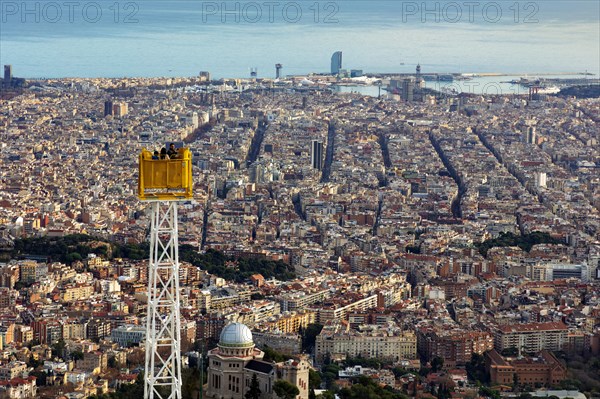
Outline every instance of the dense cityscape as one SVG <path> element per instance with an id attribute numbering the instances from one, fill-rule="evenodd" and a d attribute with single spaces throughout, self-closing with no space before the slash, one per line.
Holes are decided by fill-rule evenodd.
<path id="1" fill-rule="evenodd" d="M 206 71 L 192 78 L 64 79 L 20 81 L 10 87 L 11 75 L 5 75 L 0 114 L 0 398 L 142 398 L 146 331 L 150 206 L 138 198 L 138 157 L 143 148 L 153 151 L 169 146 L 188 147 L 193 155 L 193 199 L 179 204 L 179 269 L 183 398 L 342 398 L 591 398 L 600 396 L 600 99 L 537 93 L 485 95 L 448 93 L 425 89 L 419 67 L 415 75 L 372 79 L 380 87 L 380 96 L 332 92 L 330 84 L 358 82 L 342 76 L 340 52 L 337 75 L 280 76 L 276 79 L 212 79 Z"/>

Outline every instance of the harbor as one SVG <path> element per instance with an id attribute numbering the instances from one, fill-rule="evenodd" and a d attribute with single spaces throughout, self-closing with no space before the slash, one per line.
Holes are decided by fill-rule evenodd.
<path id="1" fill-rule="evenodd" d="M 517 75 L 498 73 L 481 73 L 477 74 L 463 73 L 429 73 L 421 75 L 423 87 L 433 90 L 453 94 L 459 94 L 463 93 L 480 95 L 489 94 L 510 94 L 523 95 L 528 94 L 530 88 L 535 86 L 540 94 L 556 94 L 564 87 L 577 86 L 600 85 L 600 79 L 591 73 L 546 73 Z M 369 74 L 369 80 L 345 79 L 333 85 L 334 90 L 343 93 L 350 93 L 354 92 L 377 97 L 381 93 L 386 94 L 392 80 L 398 80 L 414 78 L 415 74 L 406 74 Z M 381 84 L 381 92 L 378 88 Z"/>

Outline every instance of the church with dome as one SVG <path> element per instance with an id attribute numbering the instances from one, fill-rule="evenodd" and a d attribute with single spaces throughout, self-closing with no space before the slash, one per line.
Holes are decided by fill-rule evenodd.
<path id="1" fill-rule="evenodd" d="M 267 362 L 263 360 L 264 352 L 255 347 L 251 331 L 246 325 L 239 323 L 230 323 L 222 330 L 217 348 L 208 351 L 208 376 L 206 392 L 206 397 L 213 399 L 244 399 L 246 393 L 250 386 L 253 376 L 257 376 L 261 393 L 261 399 L 276 399 L 277 395 L 273 392 L 273 385 L 275 381 L 280 379 L 285 380 L 298 387 L 300 393 L 295 399 L 307 399 L 309 390 L 309 364 L 304 357 L 298 360 L 292 359 L 281 363 Z"/>

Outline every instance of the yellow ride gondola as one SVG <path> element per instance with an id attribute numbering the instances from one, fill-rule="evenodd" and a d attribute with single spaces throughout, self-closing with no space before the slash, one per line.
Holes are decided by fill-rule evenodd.
<path id="1" fill-rule="evenodd" d="M 172 201 L 193 199 L 193 188 L 191 154 L 189 148 L 179 148 L 177 156 L 172 159 L 162 160 L 153 159 L 153 155 L 150 151 L 143 149 L 139 156 L 139 165 L 138 196 L 140 200 L 163 201 Z"/>

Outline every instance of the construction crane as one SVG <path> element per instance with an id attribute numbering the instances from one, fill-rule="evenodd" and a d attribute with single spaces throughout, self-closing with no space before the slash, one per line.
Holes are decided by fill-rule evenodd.
<path id="1" fill-rule="evenodd" d="M 172 159 L 156 159 L 150 151 L 143 149 L 139 156 L 138 199 L 151 203 L 150 253 L 148 272 L 145 360 L 144 399 L 181 399 L 182 391 L 180 341 L 181 343 L 178 239 L 178 220 L 177 213 L 179 201 L 191 200 L 193 187 L 191 153 L 188 148 L 180 148 Z"/>

